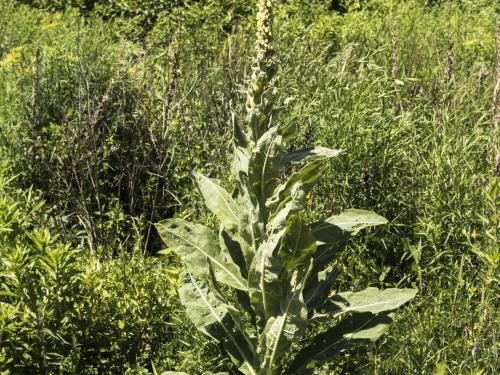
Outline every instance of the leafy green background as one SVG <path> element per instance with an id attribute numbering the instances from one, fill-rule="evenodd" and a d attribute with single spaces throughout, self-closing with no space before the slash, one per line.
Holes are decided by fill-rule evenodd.
<path id="1" fill-rule="evenodd" d="M 181 370 L 192 374 L 231 369 L 217 346 L 207 344 L 186 319 L 175 289 L 183 284 L 183 270 L 174 255 L 156 256 L 162 245 L 151 223 L 173 216 L 213 222 L 192 182 L 192 169 L 220 179 L 228 175 L 232 115 L 244 117 L 244 86 L 253 53 L 253 2 L 229 0 L 191 1 L 5 1 L 0 3 L 0 156 L 3 166 L 0 181 L 0 371 L 7 373 L 142 373 Z M 402 309 L 389 333 L 367 351 L 355 350 L 317 371 L 321 373 L 429 374 L 444 368 L 449 373 L 496 373 L 500 366 L 498 359 L 498 178 L 493 178 L 491 116 L 495 78 L 495 19 L 500 11 L 494 1 L 410 1 L 278 1 L 275 17 L 275 44 L 279 54 L 277 121 L 296 124 L 300 133 L 292 146 L 296 149 L 315 144 L 344 150 L 311 195 L 315 218 L 326 217 L 352 207 L 372 210 L 389 219 L 389 224 L 360 235 L 336 263 L 343 270 L 334 288 L 338 292 L 375 287 L 427 286 L 409 306 Z M 476 354 L 471 353 L 475 341 L 480 345 Z"/>

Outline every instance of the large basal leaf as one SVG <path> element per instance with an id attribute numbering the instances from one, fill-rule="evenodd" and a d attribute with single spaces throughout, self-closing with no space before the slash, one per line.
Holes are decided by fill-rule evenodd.
<path id="1" fill-rule="evenodd" d="M 307 309 L 302 299 L 302 292 L 304 280 L 306 278 L 305 271 L 295 271 L 288 288 L 288 292 L 281 307 L 281 313 L 276 317 L 272 317 L 268 320 L 263 333 L 263 357 L 261 361 L 261 369 L 266 373 L 274 373 L 277 369 L 281 359 L 290 347 L 293 342 L 303 336 L 307 328 Z"/>
<path id="2" fill-rule="evenodd" d="M 211 230 L 205 226 L 197 224 L 193 224 L 181 219 L 167 219 L 155 225 L 163 241 L 168 247 L 172 247 L 174 252 L 179 255 L 188 268 L 188 271 L 199 277 L 207 277 L 208 273 L 206 259 L 208 258 L 213 264 L 216 276 L 218 281 L 225 284 L 241 290 L 247 290 L 247 282 L 242 276 L 238 266 L 234 263 L 229 254 L 221 251 L 217 238 Z"/>
<path id="3" fill-rule="evenodd" d="M 209 287 L 207 282 L 195 279 L 193 276 L 189 276 L 191 281 L 179 289 L 179 295 L 182 303 L 186 308 L 186 313 L 189 318 L 200 331 L 217 341 L 222 343 L 234 362 L 238 365 L 247 370 L 246 373 L 256 375 L 254 368 L 256 360 L 255 353 L 248 338 L 234 319 L 238 315 L 238 311 L 233 307 L 223 302 Z M 209 268 L 206 262 L 205 267 Z"/>
<path id="4" fill-rule="evenodd" d="M 280 303 L 282 296 L 282 282 L 281 277 L 282 267 L 274 255 L 283 234 L 283 230 L 270 236 L 258 249 L 250 267 L 248 283 L 251 304 L 258 315 L 264 323 L 272 316 L 278 315 L 280 311 Z"/>
<path id="5" fill-rule="evenodd" d="M 238 356 L 239 352 L 234 350 L 239 348 L 226 345 L 229 353 L 234 363 L 235 363 L 240 367 L 240 371 L 246 374 L 254 374 L 254 367 L 257 366 L 256 340 L 249 337 L 246 332 L 241 319 L 241 312 L 229 304 L 218 284 L 215 275 L 212 263 L 207 259 L 209 271 L 208 285 L 209 289 L 213 294 L 218 302 L 225 305 L 230 316 L 235 326 L 236 332 L 238 337 L 244 340 L 245 348 L 248 358 L 251 358 L 251 363 L 247 362 L 245 357 L 244 361 Z M 241 294 L 245 294 L 247 293 L 237 290 Z"/>
<path id="6" fill-rule="evenodd" d="M 341 352 L 354 346 L 367 345 L 377 340 L 389 327 L 392 322 L 392 314 L 388 313 L 373 314 L 369 313 L 356 313 L 344 319 L 337 325 L 322 333 L 314 337 L 309 345 L 300 351 L 293 361 L 286 374 L 292 375 L 301 375 L 307 373 L 306 369 L 309 364 L 312 365 L 319 362 L 324 362 L 332 359 Z"/>
<path id="7" fill-rule="evenodd" d="M 228 192 L 225 190 L 213 180 L 196 171 L 194 175 L 198 184 L 200 191 L 204 197 L 205 203 L 208 209 L 213 212 L 223 225 L 228 228 L 235 228 L 238 224 L 238 217 L 239 207 Z"/>
<path id="8" fill-rule="evenodd" d="M 305 161 L 310 161 L 323 158 L 332 158 L 337 156 L 341 151 L 341 150 L 330 149 L 325 147 L 320 146 L 316 146 L 312 148 L 295 151 L 284 155 L 281 161 L 282 165 L 299 163 Z"/>
<path id="9" fill-rule="evenodd" d="M 360 230 L 372 226 L 386 224 L 387 220 L 381 216 L 371 211 L 356 209 L 349 209 L 338 215 L 331 216 L 330 218 L 311 224 L 311 232 L 319 243 L 324 243 L 333 245 L 344 242 L 352 236 L 356 235 Z"/>
<path id="10" fill-rule="evenodd" d="M 358 292 L 346 292 L 340 293 L 328 300 L 321 310 L 327 312 L 332 312 L 336 315 L 340 315 L 349 312 L 369 312 L 375 314 L 382 312 L 394 310 L 415 297 L 418 289 L 404 288 L 390 288 L 383 290 L 373 287 L 369 287 L 362 291 Z"/>
<path id="11" fill-rule="evenodd" d="M 252 191 L 255 195 L 260 203 L 260 207 L 265 210 L 265 201 L 273 192 L 277 184 L 277 180 L 279 175 L 280 162 L 282 155 L 281 145 L 282 141 L 281 137 L 278 133 L 277 128 L 273 127 L 265 133 L 258 141 L 252 152 L 250 160 L 248 173 L 250 186 Z"/>
<path id="12" fill-rule="evenodd" d="M 289 218 L 286 224 L 285 231 L 282 239 L 278 256 L 283 268 L 290 274 L 298 267 L 306 263 L 307 261 L 316 250 L 316 245 L 315 240 L 311 234 L 309 226 L 306 222 L 302 214 L 295 214 Z"/>

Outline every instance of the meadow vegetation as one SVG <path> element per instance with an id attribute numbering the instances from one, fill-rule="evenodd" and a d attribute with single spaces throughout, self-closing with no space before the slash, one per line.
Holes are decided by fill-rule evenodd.
<path id="1" fill-rule="evenodd" d="M 235 181 L 231 176 L 233 123 L 246 123 L 245 100 L 255 54 L 255 2 L 250 0 L 168 1 L 5 1 L 0 2 L 0 373 L 142 374 L 181 371 L 191 374 L 238 372 L 221 345 L 211 342 L 197 330 L 186 315 L 177 291 L 186 282 L 186 268 L 172 249 L 166 251 L 154 224 L 168 218 L 205 224 L 217 232 L 218 220 L 206 206 L 191 171 L 216 179 L 230 193 Z M 353 348 L 316 368 L 318 374 L 495 374 L 499 372 L 499 227 L 500 183 L 498 166 L 500 102 L 500 8 L 494 1 L 366 0 L 350 1 L 291 0 L 275 2 L 273 32 L 276 62 L 273 122 L 296 130 L 283 152 L 318 146 L 344 150 L 329 162 L 305 204 L 309 223 L 353 208 L 373 211 L 387 219 L 387 224 L 363 230 L 328 265 L 339 271 L 328 296 L 368 288 L 418 288 L 417 296 L 398 311 L 388 332 L 370 346 Z M 310 325 L 306 339 L 326 330 L 332 321 Z M 295 169 L 286 167 L 279 178 L 282 183 Z"/>

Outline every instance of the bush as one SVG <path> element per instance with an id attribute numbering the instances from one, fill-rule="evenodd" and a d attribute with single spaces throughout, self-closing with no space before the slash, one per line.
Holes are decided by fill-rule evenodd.
<path id="1" fill-rule="evenodd" d="M 119 259 L 99 260 L 89 256 L 88 248 L 76 248 L 62 242 L 59 236 L 39 223 L 51 224 L 43 210 L 43 201 L 38 203 L 31 193 L 11 190 L 4 169 L 0 174 L 0 335 L 1 345 L 0 370 L 16 373 L 86 373 L 90 371 L 121 373 L 129 366 L 136 364 L 148 366 L 161 355 L 167 358 L 176 358 L 177 352 L 189 346 L 190 339 L 172 342 L 171 338 L 182 325 L 182 319 L 175 316 L 176 304 L 175 287 L 178 283 L 178 269 L 159 259 L 125 255 Z M 173 366 L 172 362 L 167 362 L 163 365 Z"/>

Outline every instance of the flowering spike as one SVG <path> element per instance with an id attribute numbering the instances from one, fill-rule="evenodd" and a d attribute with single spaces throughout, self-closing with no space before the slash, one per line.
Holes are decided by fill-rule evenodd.
<path id="1" fill-rule="evenodd" d="M 272 0 L 258 0 L 256 40 L 256 54 L 252 70 L 252 74 L 249 86 L 247 92 L 247 100 L 246 104 L 247 112 L 247 133 L 249 138 L 255 142 L 259 139 L 262 134 L 271 126 L 272 117 L 273 91 L 273 80 L 276 70 L 276 61 L 274 51 L 272 44 Z"/>

